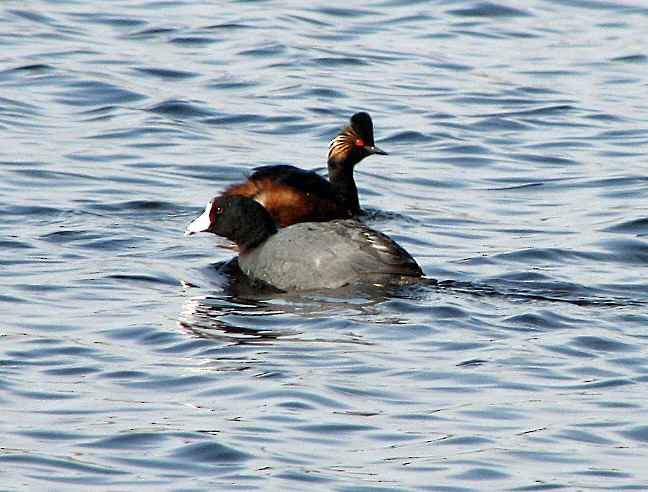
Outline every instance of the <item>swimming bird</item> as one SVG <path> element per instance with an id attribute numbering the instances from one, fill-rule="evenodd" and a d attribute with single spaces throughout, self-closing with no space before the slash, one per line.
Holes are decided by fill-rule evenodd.
<path id="1" fill-rule="evenodd" d="M 262 281 L 284 291 L 334 289 L 353 284 L 389 284 L 406 282 L 421 277 L 423 273 L 419 265 L 403 248 L 390 238 L 354 219 L 341 219 L 325 222 L 307 222 L 295 224 L 278 230 L 270 214 L 261 204 L 245 195 L 218 196 L 208 203 L 203 214 L 189 224 L 185 233 L 210 232 L 233 241 L 239 249 L 238 263 L 242 271 L 251 278 Z"/>
<path id="2" fill-rule="evenodd" d="M 365 112 L 358 112 L 351 117 L 350 122 L 329 145 L 327 164 L 328 168 L 328 181 L 317 173 L 289 165 L 271 165 L 254 168 L 252 173 L 244 182 L 229 186 L 221 195 L 241 195 L 250 196 L 263 205 L 270 213 L 276 224 L 283 227 L 300 222 L 323 221 L 352 217 L 361 212 L 357 190 L 353 174 L 354 168 L 362 159 L 373 154 L 386 155 L 387 153 L 375 146 L 371 116 Z"/>

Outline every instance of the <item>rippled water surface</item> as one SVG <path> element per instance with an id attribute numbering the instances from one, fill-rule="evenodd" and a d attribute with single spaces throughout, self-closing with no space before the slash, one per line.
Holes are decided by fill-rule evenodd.
<path id="1" fill-rule="evenodd" d="M 648 7 L 643 1 L 384 1 L 365 4 L 274 2 L 4 0 L 0 6 L 0 190 L 2 345 L 0 357 L 0 465 L 4 490 L 437 490 L 645 490 L 648 486 L 648 98 Z M 391 155 L 369 157 L 357 167 L 356 176 L 368 224 L 395 237 L 439 284 L 288 295 L 252 290 L 223 264 L 235 254 L 213 235 L 183 236 L 184 228 L 214 195 L 258 164 L 290 163 L 324 172 L 327 143 L 358 109 L 372 113 L 378 145 Z"/>

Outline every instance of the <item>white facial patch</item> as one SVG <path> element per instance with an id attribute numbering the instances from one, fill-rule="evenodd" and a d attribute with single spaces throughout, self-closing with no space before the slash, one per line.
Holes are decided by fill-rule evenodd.
<path id="1" fill-rule="evenodd" d="M 185 232 L 185 235 L 190 235 L 195 233 L 202 232 L 208 230 L 211 224 L 210 214 L 213 204 L 214 203 L 210 201 L 207 205 L 202 215 L 201 215 L 188 225 Z"/>

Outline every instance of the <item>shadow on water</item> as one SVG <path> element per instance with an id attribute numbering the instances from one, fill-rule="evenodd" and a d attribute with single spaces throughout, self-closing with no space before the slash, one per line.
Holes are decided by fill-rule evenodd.
<path id="1" fill-rule="evenodd" d="M 456 293 L 461 293 L 479 297 L 490 297 L 515 302 L 528 302 L 532 301 L 556 303 L 565 303 L 580 306 L 589 306 L 616 307 L 645 305 L 646 302 L 624 297 L 607 296 L 599 289 L 592 289 L 576 284 L 564 282 L 518 282 L 499 279 L 493 279 L 483 284 L 478 283 L 447 280 L 438 283 L 437 288 Z"/>
<path id="2" fill-rule="evenodd" d="M 266 284 L 249 278 L 240 269 L 235 259 L 214 264 L 202 271 L 204 281 L 209 283 L 208 289 L 215 287 L 220 291 L 187 298 L 178 322 L 182 328 L 197 336 L 242 344 L 271 342 L 280 339 L 297 339 L 304 341 L 300 327 L 305 325 L 302 321 L 294 323 L 295 317 L 305 321 L 319 320 L 334 325 L 340 325 L 339 317 L 374 316 L 385 318 L 385 314 L 380 312 L 379 304 L 390 299 L 424 300 L 429 292 L 423 283 L 387 286 L 357 285 L 339 289 L 293 293 L 284 292 Z M 335 335 L 336 341 L 363 343 L 347 336 L 342 339 Z M 192 288 L 199 286 L 184 281 L 185 286 Z M 425 279 L 430 286 L 437 282 L 432 279 Z M 394 323 L 394 316 L 389 319 Z"/>
<path id="3" fill-rule="evenodd" d="M 405 323 L 406 312 L 403 319 L 395 319 L 393 313 L 386 312 L 383 306 L 384 302 L 399 300 L 432 308 L 449 295 L 463 297 L 468 301 L 478 299 L 504 304 L 540 303 L 567 304 L 581 307 L 608 308 L 646 305 L 645 301 L 630 297 L 619 297 L 617 293 L 566 282 L 543 280 L 522 280 L 494 278 L 479 282 L 452 280 L 438 281 L 428 278 L 412 283 L 386 286 L 356 285 L 334 290 L 288 293 L 249 278 L 241 271 L 235 258 L 210 265 L 202 270 L 207 287 L 184 282 L 188 288 L 207 289 L 206 293 L 188 298 L 178 321 L 179 326 L 195 336 L 239 344 L 255 344 L 289 340 L 305 341 L 310 326 L 315 323 L 330 323 L 332 328 L 345 326 L 341 319 L 370 319 L 379 323 Z M 333 341 L 353 343 L 368 343 L 359 339 L 340 335 L 338 330 L 334 330 Z"/>

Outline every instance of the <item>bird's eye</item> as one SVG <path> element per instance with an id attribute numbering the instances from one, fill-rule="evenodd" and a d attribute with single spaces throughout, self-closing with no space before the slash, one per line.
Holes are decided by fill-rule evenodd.
<path id="1" fill-rule="evenodd" d="M 364 146 L 364 141 L 360 138 L 355 141 L 355 145 L 360 147 Z"/>

